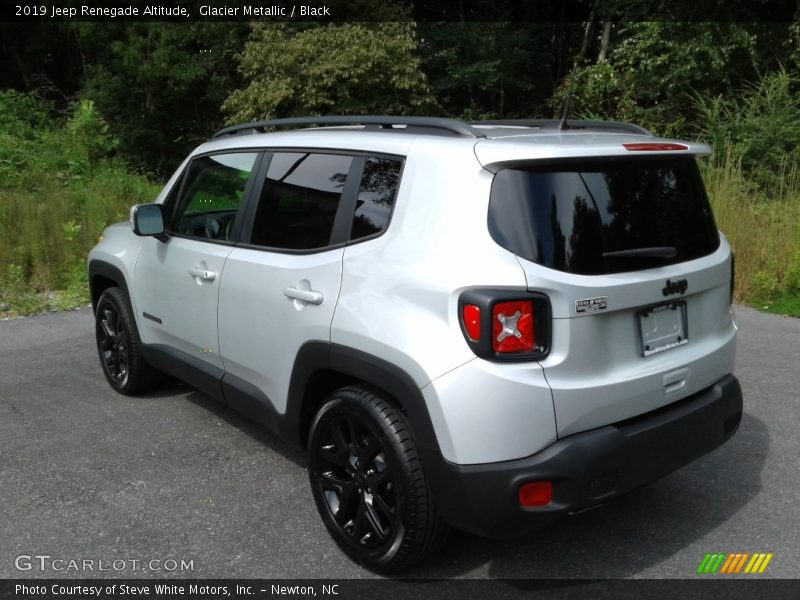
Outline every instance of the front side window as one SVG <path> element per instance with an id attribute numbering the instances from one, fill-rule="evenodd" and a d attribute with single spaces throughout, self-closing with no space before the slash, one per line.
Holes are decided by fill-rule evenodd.
<path id="1" fill-rule="evenodd" d="M 180 198 L 176 205 L 168 226 L 170 232 L 179 235 L 222 241 L 231 241 L 233 237 L 233 224 L 243 199 L 245 187 L 252 171 L 257 155 L 256 153 L 231 153 L 199 157 L 193 160 L 190 164 Z"/>
<path id="2" fill-rule="evenodd" d="M 255 215 L 251 239 L 252 244 L 276 249 L 309 250 L 323 248 L 330 245 L 335 217 L 353 160 L 351 156 L 302 152 L 275 152 L 272 156 Z"/>

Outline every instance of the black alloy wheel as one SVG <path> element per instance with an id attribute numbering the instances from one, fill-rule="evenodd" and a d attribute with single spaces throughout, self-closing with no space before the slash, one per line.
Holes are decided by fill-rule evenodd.
<path id="1" fill-rule="evenodd" d="M 106 375 L 115 387 L 124 387 L 127 382 L 128 374 L 128 356 L 129 336 L 117 307 L 111 302 L 105 302 L 98 310 L 97 320 L 98 318 L 97 342 L 102 364 Z"/>
<path id="2" fill-rule="evenodd" d="M 408 425 L 403 415 L 379 396 L 366 388 L 354 386 L 338 390 L 329 396 L 312 423 L 309 441 L 309 476 L 314 498 L 323 521 L 334 539 L 347 554 L 365 566 L 379 572 L 388 572 L 403 568 L 425 557 L 444 540 L 447 529 L 436 513 Z"/>
<path id="3" fill-rule="evenodd" d="M 95 311 L 95 329 L 98 352 L 104 374 L 111 387 L 122 394 L 132 395 L 153 389 L 163 382 L 163 375 L 147 363 L 142 353 L 142 345 L 127 295 L 119 288 L 111 286 L 103 292 L 97 303 Z"/>

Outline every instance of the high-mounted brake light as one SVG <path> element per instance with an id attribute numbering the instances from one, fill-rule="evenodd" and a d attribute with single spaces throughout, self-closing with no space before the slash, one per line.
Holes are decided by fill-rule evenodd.
<path id="1" fill-rule="evenodd" d="M 650 142 L 645 143 L 624 143 L 623 146 L 630 151 L 681 151 L 689 149 L 688 145 L 676 143 Z"/>
<path id="2" fill-rule="evenodd" d="M 492 309 L 492 342 L 494 351 L 498 353 L 531 352 L 534 346 L 535 337 L 532 300 L 495 303 Z"/>

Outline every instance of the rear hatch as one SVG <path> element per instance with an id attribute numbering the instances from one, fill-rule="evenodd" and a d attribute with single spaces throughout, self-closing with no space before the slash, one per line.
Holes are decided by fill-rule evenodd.
<path id="1" fill-rule="evenodd" d="M 529 289 L 546 293 L 552 302 L 552 351 L 541 364 L 552 390 L 559 437 L 628 419 L 679 400 L 707 387 L 732 371 L 735 345 L 735 330 L 730 311 L 731 252 L 726 242 L 718 233 L 693 154 L 686 145 L 675 151 L 627 152 L 619 142 L 615 155 L 605 150 L 603 155 L 495 162 L 491 169 L 496 172 L 490 199 L 488 229 L 497 243 L 515 253 L 524 269 Z"/>

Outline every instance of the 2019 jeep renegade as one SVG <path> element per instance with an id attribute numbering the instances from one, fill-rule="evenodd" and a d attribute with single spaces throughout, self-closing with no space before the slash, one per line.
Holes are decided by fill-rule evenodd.
<path id="1" fill-rule="evenodd" d="M 331 536 L 354 559 L 378 571 L 401 568 L 426 556 L 443 538 L 448 526 L 494 537 L 522 534 L 562 514 L 598 504 L 664 475 L 719 446 L 737 430 L 743 401 L 733 370 L 736 330 L 731 310 L 733 257 L 725 238 L 718 234 L 695 160 L 708 146 L 656 138 L 636 126 L 621 123 L 529 121 L 471 123 L 420 117 L 330 117 L 257 122 L 224 129 L 186 158 L 154 204 L 133 206 L 130 222 L 110 226 L 88 260 L 100 363 L 112 388 L 127 395 L 152 389 L 165 373 L 177 377 L 262 423 L 292 445 L 306 449 L 312 495 Z"/>

